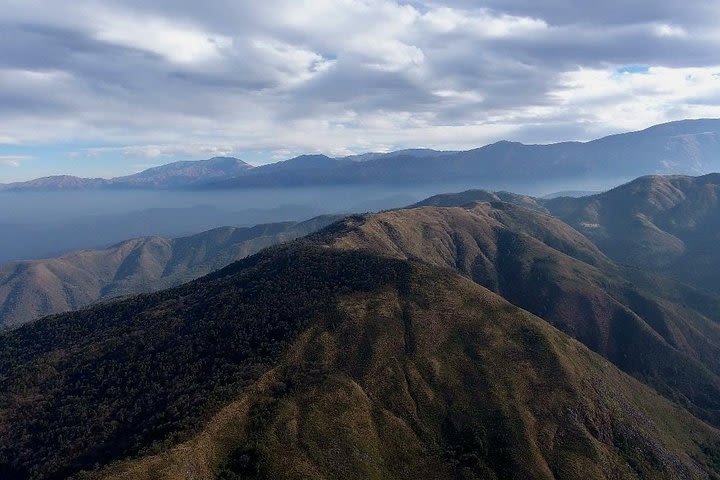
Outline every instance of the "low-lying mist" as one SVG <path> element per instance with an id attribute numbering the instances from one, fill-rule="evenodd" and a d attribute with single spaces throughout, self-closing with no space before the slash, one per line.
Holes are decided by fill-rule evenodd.
<path id="1" fill-rule="evenodd" d="M 541 195 L 565 189 L 597 188 L 597 185 L 524 185 L 482 186 L 475 184 L 454 184 L 448 185 L 392 186 L 344 186 L 203 191 L 169 190 L 89 190 L 43 192 L 0 193 L 0 262 L 53 256 L 72 250 L 107 246 L 130 238 L 153 235 L 173 237 L 191 234 L 221 226 L 247 226 L 262 223 L 305 220 L 316 215 L 374 211 L 405 206 L 435 194 L 476 188 L 501 189 L 537 195 Z"/>

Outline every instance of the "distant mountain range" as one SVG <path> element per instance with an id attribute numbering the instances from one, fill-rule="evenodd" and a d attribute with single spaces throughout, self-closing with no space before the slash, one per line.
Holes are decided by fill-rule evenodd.
<path id="1" fill-rule="evenodd" d="M 236 158 L 226 157 L 216 157 L 207 160 L 193 161 L 181 161 L 145 170 L 136 174 L 109 179 L 95 178 L 84 178 L 65 175 L 46 177 L 24 182 L 19 182 L 7 184 L 0 184 L 0 190 L 9 191 L 38 190 L 67 190 L 113 188 L 180 188 L 215 182 L 224 179 L 235 177 L 252 168 L 252 166 Z"/>
<path id="2" fill-rule="evenodd" d="M 539 182 L 576 182 L 583 180 L 614 182 L 650 174 L 673 174 L 698 175 L 720 170 L 720 118 L 678 121 L 654 126 L 641 131 L 609 136 L 588 142 L 566 142 L 544 145 L 533 145 L 504 141 L 467 151 L 438 151 L 426 149 L 413 149 L 387 153 L 371 153 L 333 159 L 323 155 L 304 155 L 272 164 L 254 167 L 238 159 L 220 158 L 194 162 L 178 162 L 144 171 L 134 175 L 106 180 L 59 176 L 0 186 L 4 190 L 102 188 L 202 188 L 221 189 L 321 185 L 368 184 L 420 184 L 473 182 L 484 185 L 501 184 L 531 184 Z"/>
<path id="3" fill-rule="evenodd" d="M 455 480 L 505 478 L 556 480 L 713 479 L 720 474 L 720 298 L 664 276 L 620 264 L 579 231 L 548 212 L 567 199 L 533 201 L 531 197 L 475 191 L 461 195 L 430 199 L 410 208 L 347 217 L 301 239 L 270 248 L 185 285 L 40 319 L 0 335 L 0 476 L 12 479 L 62 478 L 164 480 L 204 478 L 231 479 L 335 479 L 358 478 Z M 601 205 L 618 195 L 627 200 L 622 211 L 602 210 L 621 219 L 666 199 L 670 184 L 694 200 L 713 178 L 672 179 L 641 180 L 599 196 Z M 711 218 L 714 207 L 704 199 L 703 218 Z"/>

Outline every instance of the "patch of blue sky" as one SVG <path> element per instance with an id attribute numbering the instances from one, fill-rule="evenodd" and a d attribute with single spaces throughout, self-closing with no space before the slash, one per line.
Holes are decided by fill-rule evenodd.
<path id="1" fill-rule="evenodd" d="M 617 69 L 616 72 L 618 74 L 646 74 L 649 70 L 649 66 L 641 65 L 627 65 Z"/>

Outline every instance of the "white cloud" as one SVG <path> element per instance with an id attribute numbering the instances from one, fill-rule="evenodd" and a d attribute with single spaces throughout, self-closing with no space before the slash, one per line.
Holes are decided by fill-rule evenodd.
<path id="1" fill-rule="evenodd" d="M 304 81 L 319 73 L 326 71 L 335 63 L 312 51 L 272 39 L 253 39 L 250 43 L 257 51 L 258 56 L 271 67 L 282 80 L 284 85 L 290 85 Z"/>
<path id="2" fill-rule="evenodd" d="M 660 24 L 654 26 L 654 32 L 656 36 L 663 37 L 683 37 L 687 36 L 687 32 L 684 28 L 677 26 L 666 24 Z"/>
<path id="3" fill-rule="evenodd" d="M 73 81 L 72 76 L 66 72 L 55 70 L 33 70 L 13 68 L 6 69 L 0 68 L 0 91 L 13 96 L 16 101 L 26 100 L 30 103 L 34 100 L 38 102 L 51 103 L 58 103 Z"/>
<path id="4" fill-rule="evenodd" d="M 720 66 L 710 67 L 681 68 L 651 67 L 644 73 L 619 73 L 614 69 L 581 69 L 564 73 L 561 78 L 560 87 L 550 94 L 557 100 L 560 107 L 568 110 L 579 118 L 599 124 L 613 125 L 625 129 L 635 129 L 670 120 L 679 113 L 683 118 L 720 117 Z"/>
<path id="5" fill-rule="evenodd" d="M 21 163 L 32 158 L 31 156 L 15 155 L 2 155 L 0 158 L 0 165 L 8 167 L 20 167 Z"/>
<path id="6" fill-rule="evenodd" d="M 461 102 L 478 103 L 483 101 L 484 97 L 477 92 L 473 91 L 462 91 L 449 89 L 443 90 L 442 89 L 431 92 L 436 96 L 446 100 L 453 100 L 457 102 Z"/>
<path id="7" fill-rule="evenodd" d="M 479 37 L 501 38 L 506 37 L 520 37 L 546 30 L 548 26 L 544 20 L 530 17 L 501 14 L 496 14 L 486 9 L 482 9 L 476 12 L 472 12 L 444 7 L 428 10 L 422 18 L 431 30 L 442 33 L 461 31 Z"/>
<path id="8" fill-rule="evenodd" d="M 118 147 L 102 147 L 88 148 L 78 151 L 72 152 L 73 157 L 81 155 L 89 157 L 95 157 L 110 153 L 118 153 L 124 157 L 138 159 L 151 159 L 165 157 L 173 157 L 178 156 L 198 159 L 203 158 L 219 156 L 227 156 L 233 153 L 234 147 L 230 145 L 220 145 L 214 144 L 210 145 L 194 144 L 174 144 L 170 145 L 138 145 Z"/>
<path id="9" fill-rule="evenodd" d="M 94 37 L 102 41 L 158 54 L 173 62 L 182 63 L 193 63 L 204 62 L 221 58 L 223 49 L 229 48 L 232 42 L 229 37 L 204 31 L 194 26 L 177 23 L 153 16 L 147 15 L 141 15 L 101 10 L 95 12 L 93 16 Z"/>

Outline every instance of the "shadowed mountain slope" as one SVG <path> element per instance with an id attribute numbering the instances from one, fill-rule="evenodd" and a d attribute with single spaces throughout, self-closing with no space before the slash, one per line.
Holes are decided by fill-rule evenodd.
<path id="1" fill-rule="evenodd" d="M 477 190 L 438 195 L 420 202 L 413 206 L 461 206 L 480 201 L 503 201 L 553 215 L 570 225 L 594 242 L 604 253 L 617 262 L 664 274 L 699 288 L 720 292 L 720 251 L 717 247 L 720 241 L 720 174 L 715 173 L 697 177 L 683 176 L 645 176 L 603 193 L 578 198 L 564 197 L 540 199 L 503 192 L 492 192 Z"/>
<path id="2" fill-rule="evenodd" d="M 304 479 L 517 478 L 559 479 L 716 478 L 719 471 L 720 433 L 627 376 L 577 342 L 491 292 L 451 272 L 415 262 L 298 244 L 273 248 L 185 286 L 35 322 L 0 336 L 0 465 L 4 478 L 63 478 L 91 468 L 81 478 L 171 479 L 256 478 Z M 142 459 L 104 465 L 140 454 Z"/>
<path id="3" fill-rule="evenodd" d="M 720 292 L 720 252 L 717 247 L 720 241 L 720 173 L 698 177 L 676 176 L 659 176 L 643 177 L 602 194 L 581 198 L 560 198 L 547 201 L 543 205 L 555 215 L 574 227 L 591 239 L 608 255 L 621 262 L 666 273 L 696 286 Z"/>
<path id="4" fill-rule="evenodd" d="M 74 252 L 57 258 L 16 262 L 0 266 L 0 329 L 14 326 L 47 315 L 76 309 L 107 298 L 153 291 L 178 285 L 209 273 L 256 252 L 265 247 L 305 235 L 321 228 L 338 218 L 324 215 L 304 222 L 290 222 L 261 225 L 247 228 L 223 227 L 191 236 L 173 239 L 153 237 L 130 240 L 106 249 Z"/>
<path id="5" fill-rule="evenodd" d="M 645 280 L 643 289 L 633 285 L 624 277 L 625 271 L 613 263 L 588 239 L 556 218 L 506 203 L 480 203 L 463 208 L 443 208 L 431 207 L 397 210 L 374 215 L 351 217 L 317 234 L 317 238 L 338 248 L 368 250 L 396 258 L 417 260 L 456 270 L 495 292 L 514 304 L 541 317 L 604 356 L 621 368 L 716 426 L 720 421 L 720 300 L 687 287 L 674 290 L 682 298 L 666 298 L 660 287 Z"/>

